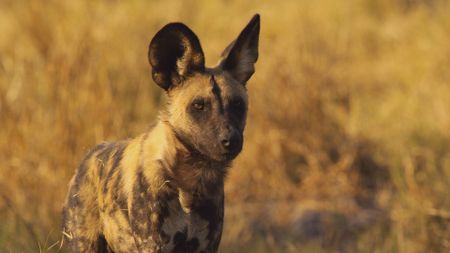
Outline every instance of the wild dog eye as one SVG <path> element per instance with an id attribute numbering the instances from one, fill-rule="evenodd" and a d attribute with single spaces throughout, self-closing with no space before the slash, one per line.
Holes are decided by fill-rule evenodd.
<path id="1" fill-rule="evenodd" d="M 204 110 L 205 106 L 205 102 L 203 100 L 199 99 L 198 100 L 194 100 L 192 103 L 192 107 L 199 111 Z"/>

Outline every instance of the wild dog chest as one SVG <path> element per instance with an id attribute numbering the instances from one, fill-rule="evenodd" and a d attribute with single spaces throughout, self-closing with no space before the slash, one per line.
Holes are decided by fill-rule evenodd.
<path id="1" fill-rule="evenodd" d="M 180 200 L 175 198 L 168 200 L 166 212 L 163 216 L 162 227 L 161 233 L 165 235 L 167 242 L 162 248 L 162 252 L 212 252 L 216 251 L 219 243 L 222 231 L 223 217 L 223 196 L 216 197 L 218 198 L 197 199 L 189 210 L 183 209 L 180 203 Z"/>

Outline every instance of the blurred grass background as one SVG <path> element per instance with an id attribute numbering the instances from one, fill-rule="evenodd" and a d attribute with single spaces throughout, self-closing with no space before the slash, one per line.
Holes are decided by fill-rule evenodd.
<path id="1" fill-rule="evenodd" d="M 130 137 L 145 131 L 164 102 L 164 95 L 151 80 L 146 54 L 149 41 L 158 29 L 168 22 L 181 21 L 190 26 L 201 40 L 209 65 L 214 65 L 222 49 L 235 38 L 254 13 L 262 15 L 260 55 L 255 74 L 248 85 L 250 110 L 244 150 L 235 163 L 226 184 L 226 221 L 220 252 L 450 252 L 450 2 L 442 0 L 259 1 L 174 1 L 56 1 L 0 0 L 0 252 L 57 252 L 59 248 L 61 209 L 68 182 L 84 153 L 96 143 Z"/>

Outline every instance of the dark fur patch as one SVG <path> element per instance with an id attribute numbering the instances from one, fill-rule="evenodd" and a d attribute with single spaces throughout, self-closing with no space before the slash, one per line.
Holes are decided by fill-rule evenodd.
<path id="1" fill-rule="evenodd" d="M 133 202 L 132 209 L 133 217 L 131 225 L 133 231 L 138 231 L 143 238 L 148 238 L 150 234 L 150 226 L 148 221 L 150 221 L 150 211 L 145 208 L 149 206 L 149 203 L 147 203 L 153 199 L 147 199 L 147 190 L 150 188 L 145 178 L 141 167 L 138 173 L 136 179 L 133 190 Z"/>
<path id="2" fill-rule="evenodd" d="M 170 240 L 170 236 L 165 233 L 162 229 L 163 224 L 165 219 L 169 216 L 169 209 L 168 204 L 172 199 L 173 197 L 169 195 L 163 194 L 157 199 L 153 202 L 154 210 L 152 210 L 158 214 L 158 218 L 156 224 L 153 224 L 152 234 L 154 238 L 158 238 L 160 244 L 166 243 Z"/>
<path id="3" fill-rule="evenodd" d="M 213 74 L 211 77 L 210 82 L 212 86 L 212 92 L 217 100 L 219 104 L 219 111 L 222 115 L 223 114 L 225 110 L 224 106 L 224 102 L 222 97 L 221 94 L 221 90 L 216 81 Z"/>
<path id="4" fill-rule="evenodd" d="M 192 239 L 186 242 L 186 247 L 185 245 L 186 251 L 187 252 L 194 252 L 199 246 L 199 242 L 198 238 L 192 238 Z"/>
<path id="5" fill-rule="evenodd" d="M 173 242 L 175 246 L 172 252 L 179 253 L 184 253 L 193 252 L 198 248 L 200 244 L 198 238 L 193 238 L 189 240 L 187 240 L 187 228 L 186 228 L 182 231 L 180 231 L 176 232 L 173 238 Z"/>
<path id="6" fill-rule="evenodd" d="M 230 120 L 235 127 L 238 127 L 240 124 L 244 119 L 246 115 L 246 108 L 245 103 L 242 98 L 243 97 L 233 97 L 232 99 L 231 97 L 228 106 L 228 116 Z"/>
<path id="7" fill-rule="evenodd" d="M 100 234 L 97 241 L 97 245 L 98 249 L 97 253 L 113 253 L 115 252 L 109 247 L 105 238 L 102 234 Z"/>
<path id="8" fill-rule="evenodd" d="M 193 211 L 197 213 L 200 217 L 208 222 L 208 233 L 207 237 L 208 241 L 212 243 L 208 248 L 209 248 L 215 252 L 217 249 L 220 242 L 220 238 L 223 220 L 223 197 L 221 202 L 218 207 L 211 199 L 206 199 L 200 200 L 194 203 Z M 219 238 L 215 238 L 216 235 Z M 216 232 L 219 231 L 219 233 Z"/>
<path id="9" fill-rule="evenodd" d="M 105 194 L 108 192 L 109 186 L 112 182 L 111 183 L 111 179 L 116 172 L 119 171 L 118 169 L 123 156 L 124 151 L 127 145 L 124 143 L 117 143 L 114 147 L 115 151 L 112 157 L 113 162 L 111 167 L 105 179 L 105 181 L 103 185 L 103 193 Z"/>
<path id="10" fill-rule="evenodd" d="M 201 218 L 207 221 L 208 221 L 208 239 L 211 239 L 213 233 L 217 228 L 219 224 L 220 220 L 219 219 L 218 208 L 211 199 L 205 199 L 195 202 L 193 209 Z"/>
<path id="11" fill-rule="evenodd" d="M 122 172 L 118 169 L 117 175 L 115 181 L 113 185 L 113 189 L 111 193 L 112 195 L 112 199 L 115 204 L 120 210 L 123 215 L 128 219 L 128 206 L 127 199 L 122 189 L 121 190 L 122 176 Z M 110 210 L 111 214 L 116 210 L 112 209 Z"/>
<path id="12" fill-rule="evenodd" d="M 187 228 L 186 228 L 182 231 L 180 231 L 176 232 L 173 238 L 173 242 L 175 246 L 175 248 L 179 247 L 186 242 L 187 238 Z"/>
<path id="13" fill-rule="evenodd" d="M 117 144 L 116 151 L 112 157 L 113 161 L 111 170 L 113 170 L 118 167 L 123 157 L 123 154 L 127 146 L 127 143 L 123 142 Z"/>

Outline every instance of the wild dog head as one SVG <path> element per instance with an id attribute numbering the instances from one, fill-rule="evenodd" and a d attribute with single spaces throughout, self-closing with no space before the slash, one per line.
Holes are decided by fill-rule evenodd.
<path id="1" fill-rule="evenodd" d="M 259 15 L 255 15 L 235 40 L 222 52 L 222 59 L 216 67 L 209 68 L 205 67 L 204 54 L 198 38 L 195 33 L 182 23 L 171 23 L 163 27 L 152 40 L 149 47 L 148 57 L 152 70 L 152 76 L 155 83 L 167 92 L 169 99 L 165 117 L 180 141 L 192 151 L 209 159 L 217 161 L 229 161 L 235 158 L 241 151 L 243 144 L 243 132 L 246 122 L 248 99 L 245 86 L 255 70 L 254 66 L 258 58 L 258 49 L 260 25 Z"/>

